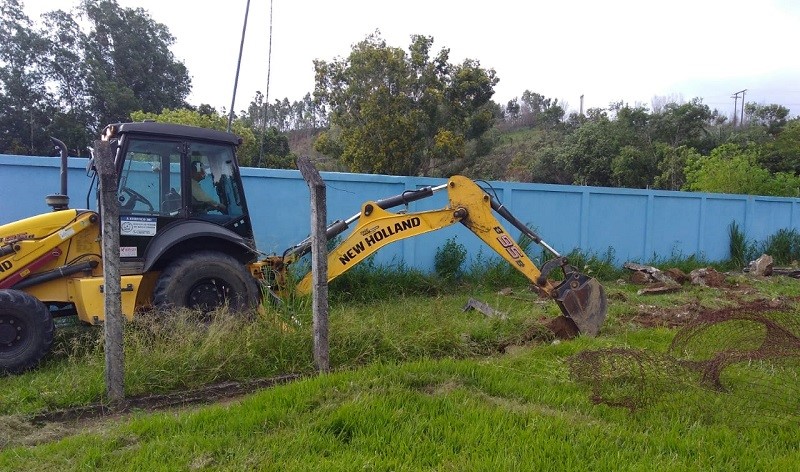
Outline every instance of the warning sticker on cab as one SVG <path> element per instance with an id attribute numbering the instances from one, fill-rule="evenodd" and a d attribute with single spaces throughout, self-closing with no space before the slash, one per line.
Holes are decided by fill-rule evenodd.
<path id="1" fill-rule="evenodd" d="M 123 236 L 155 236 L 157 228 L 157 219 L 154 217 L 149 217 L 127 216 L 120 216 L 120 234 Z"/>
<path id="2" fill-rule="evenodd" d="M 137 257 L 138 255 L 138 248 L 134 246 L 132 247 L 120 247 L 120 257 L 124 258 Z"/>

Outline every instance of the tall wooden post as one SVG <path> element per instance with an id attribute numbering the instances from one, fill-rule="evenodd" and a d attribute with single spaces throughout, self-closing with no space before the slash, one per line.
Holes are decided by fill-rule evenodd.
<path id="1" fill-rule="evenodd" d="M 115 175 L 114 160 L 111 151 L 110 145 L 107 141 L 97 140 L 94 144 L 94 162 L 99 176 L 100 208 L 102 227 L 102 251 L 104 282 L 103 288 L 105 316 L 104 328 L 105 340 L 105 378 L 107 395 L 111 403 L 118 403 L 124 400 L 124 378 L 123 319 L 121 301 L 120 261 L 119 242 L 120 235 L 119 216 L 119 202 L 117 198 L 117 180 Z"/>
<path id="2" fill-rule="evenodd" d="M 296 161 L 298 168 L 309 186 L 311 197 L 311 238 L 313 298 L 312 302 L 314 343 L 314 359 L 315 365 L 319 371 L 326 372 L 330 370 L 329 360 L 328 319 L 328 283 L 326 223 L 326 190 L 325 185 L 319 173 L 307 157 L 303 156 Z"/>

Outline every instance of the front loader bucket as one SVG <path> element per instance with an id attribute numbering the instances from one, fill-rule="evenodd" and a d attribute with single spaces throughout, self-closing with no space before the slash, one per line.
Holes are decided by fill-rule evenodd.
<path id="1" fill-rule="evenodd" d="M 555 288 L 554 298 L 565 316 L 572 319 L 581 333 L 590 336 L 596 336 L 605 319 L 607 311 L 607 301 L 603 286 L 596 279 L 577 272 L 572 272 L 567 275 L 566 279 Z"/>

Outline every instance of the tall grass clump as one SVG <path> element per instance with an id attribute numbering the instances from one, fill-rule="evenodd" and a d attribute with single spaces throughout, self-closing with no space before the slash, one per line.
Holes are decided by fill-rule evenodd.
<path id="1" fill-rule="evenodd" d="M 402 262 L 387 265 L 375 263 L 374 256 L 370 257 L 332 281 L 330 285 L 330 296 L 333 303 L 344 302 L 350 303 L 355 302 L 360 303 L 393 298 L 410 295 L 436 295 L 439 290 L 435 278 L 417 269 L 408 267 Z"/>
<path id="2" fill-rule="evenodd" d="M 309 372 L 312 368 L 311 341 L 308 330 L 286 320 L 273 311 L 257 316 L 234 313 L 223 307 L 199 319 L 198 313 L 185 309 L 142 315 L 126 326 L 125 337 L 126 367 L 126 382 L 142 387 L 146 391 L 159 391 L 190 387 L 223 381 L 272 376 L 283 373 Z"/>
<path id="3" fill-rule="evenodd" d="M 566 256 L 569 263 L 579 271 L 589 276 L 602 280 L 615 280 L 624 274 L 624 270 L 615 264 L 615 252 L 613 247 L 608 247 L 604 253 L 599 254 L 595 252 L 585 252 L 578 249 L 574 249 Z"/>
<path id="4" fill-rule="evenodd" d="M 268 377 L 289 373 L 313 372 L 312 339 L 309 326 L 290 325 L 272 312 L 249 317 L 221 308 L 206 316 L 184 309 L 139 314 L 124 326 L 125 394 L 132 396 L 193 388 L 212 383 Z M 105 390 L 103 375 L 105 363 L 103 330 L 96 327 L 76 327 L 57 331 L 57 337 L 52 351 L 38 369 L 20 375 L 4 378 L 0 388 L 0 413 L 21 413 L 62 408 L 103 401 Z"/>
<path id="5" fill-rule="evenodd" d="M 715 263 L 708 260 L 702 255 L 691 254 L 687 256 L 683 254 L 680 250 L 674 249 L 669 257 L 658 258 L 655 254 L 649 264 L 650 265 L 663 270 L 667 269 L 676 268 L 687 274 L 698 268 L 713 267 L 723 269 L 728 265 L 724 263 Z"/>
<path id="6" fill-rule="evenodd" d="M 752 258 L 754 250 L 753 245 L 747 241 L 744 233 L 734 219 L 728 227 L 729 241 L 730 262 L 734 267 L 741 268 L 745 266 Z"/>
<path id="7" fill-rule="evenodd" d="M 467 252 L 466 247 L 462 244 L 457 242 L 456 237 L 449 239 L 441 246 L 437 250 L 434 257 L 434 270 L 438 277 L 445 281 L 456 281 L 460 279 L 463 274 L 463 265 L 467 256 Z"/>
<path id="8" fill-rule="evenodd" d="M 738 268 L 742 268 L 762 254 L 769 254 L 773 259 L 775 264 L 787 265 L 800 260 L 800 233 L 794 229 L 781 229 L 762 242 L 747 241 L 746 236 L 737 223 L 734 221 L 728 226 L 730 258 L 730 264 Z"/>
<path id="9" fill-rule="evenodd" d="M 761 245 L 762 253 L 769 254 L 773 259 L 776 264 L 790 264 L 794 261 L 800 260 L 800 234 L 794 229 L 782 229 L 765 240 Z"/>

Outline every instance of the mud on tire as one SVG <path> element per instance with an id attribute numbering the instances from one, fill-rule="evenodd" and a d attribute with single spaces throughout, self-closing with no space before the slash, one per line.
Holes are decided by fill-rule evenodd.
<path id="1" fill-rule="evenodd" d="M 198 251 L 176 260 L 163 270 L 156 283 L 153 294 L 153 301 L 156 306 L 169 307 L 185 307 L 207 311 L 226 304 L 234 310 L 240 310 L 255 307 L 259 300 L 259 287 L 244 265 L 230 255 L 214 251 Z"/>
<path id="2" fill-rule="evenodd" d="M 53 320 L 46 306 L 36 298 L 22 291 L 10 289 L 1 289 L 0 294 L 0 373 L 19 373 L 36 366 L 49 351 L 53 342 L 54 330 Z"/>

